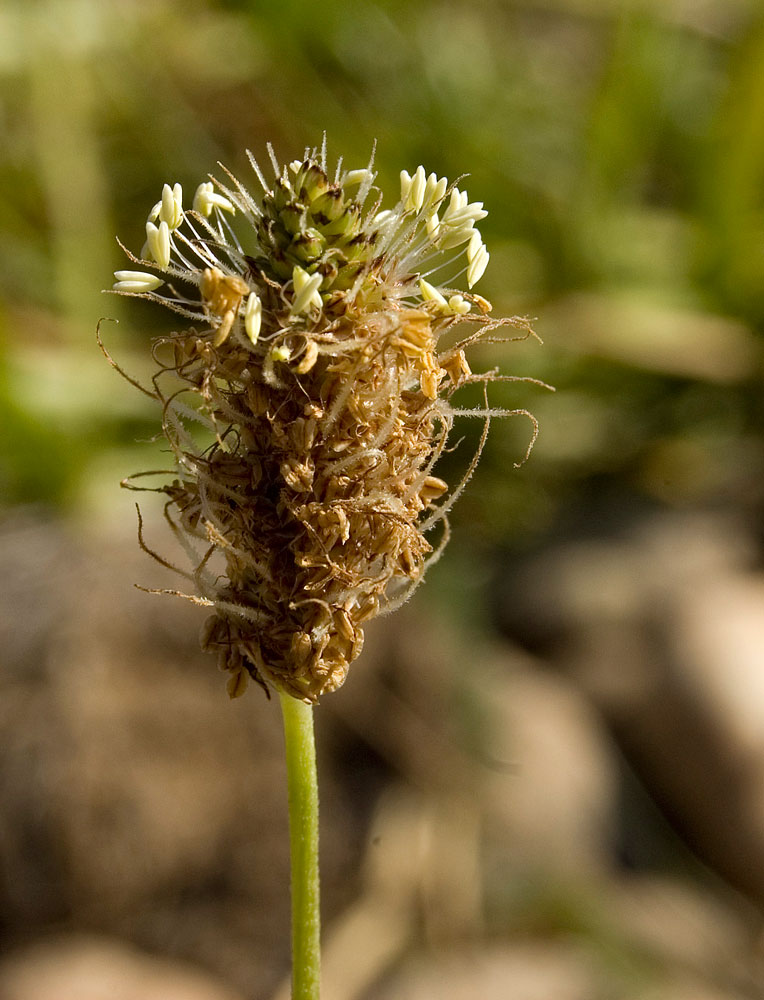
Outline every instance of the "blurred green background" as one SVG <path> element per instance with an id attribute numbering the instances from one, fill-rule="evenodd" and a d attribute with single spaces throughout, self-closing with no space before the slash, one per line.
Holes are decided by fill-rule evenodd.
<path id="1" fill-rule="evenodd" d="M 0 11 L 2 235 L 0 254 L 3 446 L 0 486 L 7 503 L 40 502 L 73 510 L 101 495 L 99 479 L 142 460 L 125 456 L 154 425 L 140 398 L 110 377 L 93 346 L 95 323 L 103 315 L 124 321 L 104 334 L 125 365 L 141 367 L 148 336 L 164 317 L 100 294 L 124 260 L 114 235 L 137 250 L 147 209 L 166 179 L 192 188 L 220 161 L 245 174 L 244 148 L 263 158 L 266 140 L 286 159 L 327 135 L 331 152 L 364 165 L 375 138 L 382 188 L 396 192 L 398 170 L 420 164 L 452 178 L 469 172 L 469 192 L 491 210 L 484 227 L 493 260 L 481 287 L 499 312 L 531 315 L 546 346 L 502 351 L 502 369 L 549 379 L 558 395 L 510 393 L 537 414 L 543 430 L 531 464 L 514 478 L 503 475 L 507 459 L 517 457 L 528 427 L 497 427 L 482 481 L 457 517 L 479 525 L 491 543 L 547 529 L 562 507 L 599 480 L 673 504 L 715 501 L 752 504 L 760 502 L 761 326 L 764 313 L 764 24 L 758 4 L 741 0 L 612 3 L 581 0 L 455 3 L 305 3 L 6 2 Z"/>
<path id="2" fill-rule="evenodd" d="M 289 0 L 4 0 L 0 12 L 0 509 L 14 546 L 33 523 L 64 525 L 69 538 L 128 536 L 133 530 L 132 500 L 117 485 L 126 474 L 162 465 L 155 409 L 109 369 L 94 340 L 99 318 L 108 348 L 126 370 L 140 378 L 150 373 L 149 339 L 172 320 L 147 304 L 101 294 L 125 260 L 115 238 L 138 251 L 147 213 L 167 180 L 190 192 L 219 162 L 248 177 L 245 148 L 263 160 L 268 140 L 287 162 L 327 136 L 329 152 L 350 167 L 366 165 L 375 140 L 379 186 L 395 198 L 401 168 L 458 177 L 490 213 L 481 227 L 492 261 L 478 289 L 499 314 L 529 316 L 541 340 L 482 350 L 477 363 L 550 382 L 556 393 L 525 384 L 495 387 L 494 403 L 533 411 L 541 431 L 529 461 L 517 470 L 531 431 L 525 418 L 494 423 L 485 458 L 454 513 L 454 540 L 419 601 L 456 632 L 444 662 L 450 691 L 445 701 L 468 751 L 476 747 L 493 692 L 488 675 L 464 688 L 454 678 L 473 641 L 500 642 L 524 679 L 527 655 L 559 669 L 558 638 L 581 650 L 586 615 L 625 614 L 613 578 L 682 577 L 682 593 L 714 575 L 681 533 L 672 537 L 665 565 L 642 536 L 577 568 L 571 588 L 595 595 L 584 612 L 569 594 L 563 622 L 554 606 L 566 565 L 553 546 L 629 529 L 644 513 L 683 525 L 699 514 L 734 536 L 735 566 L 759 574 L 764 540 L 764 402 L 764 9 L 758 0 L 325 0 L 318 4 Z M 662 771 L 661 748 L 672 723 L 634 734 L 609 683 L 576 677 L 559 683 L 603 716 L 594 726 L 618 774 L 611 861 L 677 871 L 731 905 L 747 946 L 755 937 L 764 890 L 753 832 L 743 853 L 715 832 L 689 843 L 716 875 L 700 869 L 648 801 L 654 792 L 668 817 L 679 786 Z M 721 955 L 709 974 L 702 955 L 678 963 L 698 977 L 686 993 L 657 990 L 654 970 L 675 966 L 602 915 L 599 891 L 523 875 L 501 861 L 482 870 L 489 883 L 486 935 L 569 936 L 595 943 L 599 963 L 621 970 L 596 997 L 698 998 L 703 975 L 718 986 L 702 998 L 760 997 L 761 977 Z M 244 924 L 242 954 L 253 935 L 275 963 L 251 994 L 252 968 L 235 954 L 201 947 L 154 916 L 139 925 L 68 905 L 14 910 L 4 895 L 6 940 L 26 942 L 49 926 L 108 930 L 160 952 L 197 958 L 251 995 L 269 996 L 287 962 L 283 944 Z M 361 667 L 353 691 L 338 694 L 334 754 L 349 745 L 369 782 L 392 770 L 416 787 L 419 764 L 404 765 L 381 715 L 363 715 Z M 330 914 L 340 914 L 354 890 L 343 888 L 343 845 L 336 844 L 328 875 Z M 349 848 L 359 865 L 373 798 L 366 787 Z M 657 586 L 647 603 L 666 612 L 666 646 L 679 628 Z M 706 829 L 682 798 L 679 831 Z M 706 772 L 700 764 L 687 800 L 703 806 Z M 28 558 L 45 575 L 52 544 L 39 542 Z M 40 616 L 44 603 L 30 583 L 20 605 Z M 700 763 L 738 752 L 726 736 Z M 681 772 L 691 736 L 667 753 Z M 750 664 L 764 675 L 763 646 L 753 639 Z M 749 897 L 730 904 L 719 873 Z M 7 601 L 7 633 L 26 627 Z M 699 649 L 707 646 L 700 625 L 687 633 Z M 549 1000 L 580 996 L 549 985 Z M 13 884 L 13 864 L 7 861 L 0 887 Z M 759 627 L 758 598 L 750 598 L 752 627 Z M 724 769 L 714 776 L 714 794 L 727 787 Z M 383 988 L 347 997 L 387 998 Z M 18 561 L 3 572 L 17 584 Z M 610 650 L 617 671 L 628 657 Z M 551 551 L 548 567 L 532 560 Z M 764 737 L 753 755 L 764 760 Z"/>

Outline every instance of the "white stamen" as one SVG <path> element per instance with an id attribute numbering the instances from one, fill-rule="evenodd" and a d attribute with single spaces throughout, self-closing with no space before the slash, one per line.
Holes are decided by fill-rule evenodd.
<path id="1" fill-rule="evenodd" d="M 178 182 L 171 188 L 168 183 L 163 186 L 161 205 L 158 214 L 160 221 L 166 222 L 170 230 L 173 231 L 179 227 L 183 220 L 182 197 L 182 187 Z"/>
<path id="2" fill-rule="evenodd" d="M 248 336 L 253 345 L 257 343 L 261 326 L 262 314 L 262 302 L 256 292 L 251 292 L 247 300 L 245 308 L 244 321 L 245 329 Z"/>
<path id="3" fill-rule="evenodd" d="M 207 219 L 216 207 L 231 214 L 235 214 L 235 208 L 232 202 L 227 198 L 215 191 L 214 186 L 211 182 L 204 182 L 197 187 L 193 202 L 193 209 Z"/>
<path id="4" fill-rule="evenodd" d="M 352 170 L 347 172 L 344 178 L 344 186 L 355 185 L 359 185 L 372 177 L 371 172 L 366 168 Z"/>
<path id="5" fill-rule="evenodd" d="M 291 356 L 291 350 L 285 345 L 274 346 L 269 352 L 268 356 L 272 361 L 287 362 Z"/>
<path id="6" fill-rule="evenodd" d="M 310 275 L 296 264 L 293 270 L 293 280 L 295 296 L 290 312 L 293 316 L 308 311 L 311 307 L 322 308 L 322 301 L 319 290 L 323 279 L 321 274 L 317 273 Z"/>
<path id="7" fill-rule="evenodd" d="M 467 301 L 459 294 L 455 294 L 448 299 L 448 308 L 449 312 L 458 315 L 464 315 L 469 312 L 471 308 L 471 304 Z"/>
<path id="8" fill-rule="evenodd" d="M 401 191 L 401 201 L 404 205 L 405 209 L 412 183 L 412 178 L 406 170 L 402 170 L 400 173 Z"/>
<path id="9" fill-rule="evenodd" d="M 438 238 L 438 248 L 441 250 L 448 250 L 456 247 L 471 239 L 476 231 L 471 223 L 463 227 L 455 229 L 450 228 L 442 220 Z"/>
<path id="10" fill-rule="evenodd" d="M 472 288 L 483 275 L 489 262 L 490 256 L 484 245 L 481 245 L 474 257 L 470 262 L 467 271 L 467 279 L 468 287 Z"/>
<path id="11" fill-rule="evenodd" d="M 420 165 L 415 172 L 403 207 L 408 211 L 420 212 L 424 201 L 426 185 L 426 177 L 424 167 Z"/>
<path id="12" fill-rule="evenodd" d="M 455 228 L 460 228 L 466 224 L 472 224 L 486 217 L 488 213 L 483 209 L 483 202 L 469 203 L 466 192 L 461 192 L 456 188 L 452 190 L 450 201 L 442 217 L 442 224 Z"/>
<path id="13" fill-rule="evenodd" d="M 438 179 L 435 173 L 431 173 L 427 179 L 424 194 L 422 208 L 425 210 L 433 206 L 437 209 L 444 196 L 447 189 L 448 183 L 446 178 Z"/>
<path id="14" fill-rule="evenodd" d="M 148 272 L 125 270 L 114 271 L 114 277 L 117 279 L 113 286 L 113 290 L 119 292 L 129 292 L 137 294 L 153 291 L 164 283 L 162 279 Z"/>
<path id="15" fill-rule="evenodd" d="M 419 278 L 419 287 L 422 297 L 425 302 L 431 301 L 437 304 L 440 309 L 448 310 L 448 302 L 438 289 L 423 278 Z"/>
<path id="16" fill-rule="evenodd" d="M 467 248 L 467 258 L 470 263 L 474 258 L 483 244 L 481 235 L 476 229 L 471 238 Z"/>
<path id="17" fill-rule="evenodd" d="M 169 266 L 171 253 L 170 234 L 168 223 L 163 220 L 158 227 L 148 220 L 146 224 L 146 230 L 148 254 L 161 268 L 165 269 Z"/>

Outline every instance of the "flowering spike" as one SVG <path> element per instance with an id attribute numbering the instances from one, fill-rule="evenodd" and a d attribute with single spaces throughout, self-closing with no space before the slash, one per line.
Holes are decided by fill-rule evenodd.
<path id="1" fill-rule="evenodd" d="M 253 192 L 229 173 L 230 188 L 205 180 L 194 190 L 194 218 L 184 215 L 181 185 L 166 185 L 148 220 L 143 257 L 173 275 L 171 286 L 149 271 L 115 271 L 114 291 L 159 300 L 188 320 L 187 328 L 162 337 L 162 368 L 153 381 L 178 473 L 161 489 L 180 530 L 198 542 L 201 555 L 188 574 L 201 592 L 195 600 L 213 608 L 201 640 L 231 676 L 231 696 L 239 696 L 248 678 L 311 702 L 340 686 L 363 644 L 364 622 L 400 603 L 418 585 L 447 538 L 446 516 L 464 483 L 451 487 L 433 474 L 459 410 L 450 403 L 453 392 L 478 378 L 490 383 L 492 375 L 473 376 L 464 351 L 509 321 L 489 319 L 490 305 L 483 297 L 438 284 L 433 275 L 464 272 L 469 288 L 484 274 L 489 258 L 476 224 L 486 215 L 481 204 L 419 165 L 413 175 L 400 172 L 400 198 L 389 207 L 362 208 L 375 178 L 371 167 L 327 172 L 324 146 L 281 167 L 270 149 L 272 180 L 248 154 L 262 191 Z M 478 328 L 455 344 L 440 337 L 462 319 Z M 488 418 L 498 412 L 487 407 L 470 413 Z M 190 419 L 210 433 L 186 431 Z M 478 457 L 466 462 L 466 482 Z M 195 225 L 217 213 L 216 224 Z M 233 217 L 223 227 L 219 212 Z"/>

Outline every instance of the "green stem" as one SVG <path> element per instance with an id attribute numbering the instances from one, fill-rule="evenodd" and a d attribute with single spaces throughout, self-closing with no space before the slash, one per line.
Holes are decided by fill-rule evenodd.
<path id="1" fill-rule="evenodd" d="M 292 1000 L 320 1000 L 320 935 L 318 833 L 318 793 L 312 706 L 280 691 L 285 736 L 288 794 L 291 866 L 292 933 Z"/>

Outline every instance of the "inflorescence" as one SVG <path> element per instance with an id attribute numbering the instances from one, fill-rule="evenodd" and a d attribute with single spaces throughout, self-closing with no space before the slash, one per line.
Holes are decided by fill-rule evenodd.
<path id="1" fill-rule="evenodd" d="M 137 386 L 162 405 L 163 430 L 175 456 L 174 480 L 155 489 L 167 496 L 166 517 L 192 561 L 186 575 L 196 590 L 189 598 L 213 610 L 202 631 L 202 647 L 217 652 L 233 697 L 243 692 L 249 677 L 311 702 L 340 686 L 362 646 L 364 622 L 405 602 L 449 539 L 447 513 L 474 469 L 492 417 L 527 411 L 454 407 L 452 394 L 467 385 L 513 378 L 492 373 L 472 374 L 465 352 L 474 343 L 509 339 L 498 328 L 512 326 L 530 332 L 523 320 L 490 318 L 491 304 L 472 291 L 490 260 L 477 225 L 488 213 L 455 185 L 419 167 L 412 175 L 402 171 L 400 197 L 392 208 L 383 208 L 372 167 L 328 173 L 324 145 L 282 168 L 268 146 L 275 179 L 269 182 L 250 153 L 249 158 L 263 193 L 257 198 L 231 174 L 199 184 L 190 210 L 184 207 L 182 186 L 166 184 L 146 223 L 146 240 L 139 257 L 124 251 L 136 269 L 115 271 L 114 292 L 158 302 L 185 318 L 185 328 L 153 341 L 158 369 L 151 389 Z M 461 482 L 452 489 L 434 473 L 456 415 L 483 417 L 481 442 Z M 473 324 L 466 336 L 443 337 L 462 320 Z M 467 290 L 450 286 L 464 277 Z"/>

